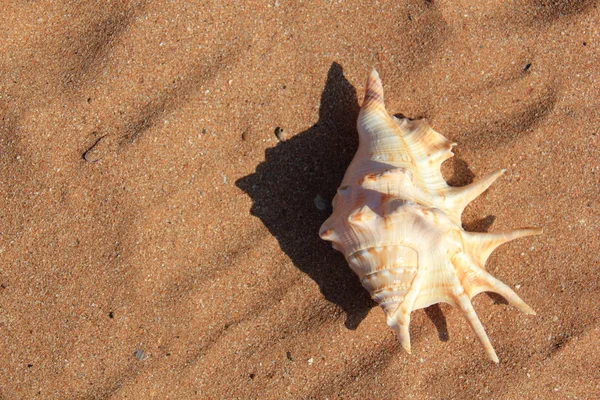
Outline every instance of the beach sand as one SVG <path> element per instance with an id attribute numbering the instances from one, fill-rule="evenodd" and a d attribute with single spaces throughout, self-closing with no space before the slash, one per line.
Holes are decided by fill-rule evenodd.
<path id="1" fill-rule="evenodd" d="M 169 1 L 47 1 L 6 3 L 0 21 L 0 398 L 5 399 L 337 399 L 591 399 L 600 397 L 600 9 L 596 1 L 303 1 L 270 0 L 238 3 Z M 511 242 L 495 251 L 487 264 L 488 271 L 514 289 L 538 314 L 524 315 L 497 296 L 480 294 L 473 303 L 501 361 L 491 363 L 460 312 L 444 304 L 411 313 L 412 354 L 408 355 L 339 252 L 318 237 L 319 226 L 330 214 L 322 205 L 330 202 L 357 147 L 356 119 L 370 69 L 377 68 L 384 84 L 388 112 L 427 120 L 434 129 L 459 144 L 443 167 L 444 176 L 453 186 L 462 186 L 502 167 L 508 172 L 466 209 L 462 219 L 466 230 L 491 232 L 524 226 L 543 226 L 544 235 Z"/>

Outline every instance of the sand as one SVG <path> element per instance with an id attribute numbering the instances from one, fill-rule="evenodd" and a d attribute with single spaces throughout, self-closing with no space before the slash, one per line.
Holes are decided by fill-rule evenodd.
<path id="1" fill-rule="evenodd" d="M 596 1 L 303 1 L 269 0 L 226 5 L 217 1 L 43 1 L 6 3 L 0 17 L 0 393 L 1 399 L 327 399 L 591 399 L 600 397 L 600 132 L 600 11 Z M 461 314 L 446 304 L 412 312 L 412 356 L 404 351 L 342 256 L 318 237 L 318 229 L 330 211 L 321 209 L 330 201 L 357 146 L 355 123 L 368 72 L 375 66 L 383 79 L 388 111 L 426 120 L 457 145 L 454 158 L 443 164 L 444 175 L 453 186 L 465 185 L 500 167 L 509 172 L 466 209 L 463 220 L 467 230 L 492 232 L 522 226 L 542 226 L 545 234 L 504 245 L 488 260 L 487 269 L 510 286 L 537 311 L 537 316 L 523 315 L 496 296 L 478 295 L 473 303 L 501 360 L 498 365 L 489 361 Z"/>

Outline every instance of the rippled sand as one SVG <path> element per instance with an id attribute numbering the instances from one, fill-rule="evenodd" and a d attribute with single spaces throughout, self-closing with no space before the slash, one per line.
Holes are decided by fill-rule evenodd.
<path id="1" fill-rule="evenodd" d="M 11 2 L 0 18 L 0 399 L 140 399 L 251 398 L 556 399 L 600 397 L 600 127 L 600 14 L 595 1 L 378 1 L 273 1 L 224 6 L 224 2 L 76 1 Z M 452 185 L 464 185 L 499 167 L 509 172 L 464 212 L 463 221 L 467 230 L 494 231 L 521 226 L 544 226 L 544 236 L 522 239 L 499 248 L 487 263 L 488 271 L 512 287 L 539 315 L 523 315 L 496 296 L 479 295 L 473 303 L 502 362 L 490 363 L 461 314 L 445 304 L 412 313 L 411 332 L 413 355 L 406 354 L 341 255 L 317 237 L 318 229 L 329 213 L 321 207 L 331 200 L 357 145 L 355 123 L 367 73 L 376 66 L 383 80 L 389 112 L 428 120 L 433 128 L 458 144 L 455 157 L 444 164 L 444 175 Z"/>

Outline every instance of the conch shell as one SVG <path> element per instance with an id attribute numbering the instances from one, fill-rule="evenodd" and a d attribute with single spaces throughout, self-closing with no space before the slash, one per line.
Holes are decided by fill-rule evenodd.
<path id="1" fill-rule="evenodd" d="M 462 230 L 461 215 L 466 206 L 489 187 L 505 170 L 493 172 L 479 181 L 463 187 L 449 187 L 443 178 L 440 169 L 442 163 L 453 155 L 451 149 L 455 144 L 436 132 L 425 121 L 393 118 L 385 110 L 382 84 L 378 74 L 374 69 L 368 78 L 365 96 L 358 119 L 359 147 L 333 200 L 333 214 L 321 225 L 320 238 L 332 242 L 333 248 L 343 253 L 348 263 L 372 297 L 384 310 L 388 324 L 396 333 L 402 346 L 410 353 L 409 323 L 411 311 L 444 301 L 461 310 L 491 360 L 498 363 L 498 358 L 470 301 L 476 295 L 485 291 L 494 292 L 502 296 L 512 305 L 527 314 L 536 314 L 511 288 L 486 272 L 484 265 L 491 252 L 503 243 L 525 236 L 542 234 L 541 228 L 526 228 L 497 233 L 475 233 Z"/>

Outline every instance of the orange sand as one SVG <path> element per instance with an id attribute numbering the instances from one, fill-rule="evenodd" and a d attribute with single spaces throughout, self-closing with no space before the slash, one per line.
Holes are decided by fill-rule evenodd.
<path id="1" fill-rule="evenodd" d="M 600 17 L 597 1 L 533 0 L 494 1 L 253 1 L 233 6 L 217 1 L 47 1 L 5 3 L 0 19 L 0 399 L 225 399 L 375 398 L 398 399 L 586 399 L 600 398 L 600 89 Z M 494 231 L 522 226 L 544 226 L 544 236 L 519 240 L 498 249 L 487 263 L 489 271 L 512 287 L 539 313 L 535 317 L 523 315 L 496 297 L 480 294 L 473 303 L 502 362 L 491 363 L 459 312 L 443 304 L 412 313 L 412 355 L 406 354 L 342 257 L 316 235 L 328 212 L 317 209 L 314 198 L 331 200 L 357 145 L 355 122 L 366 76 L 376 66 L 383 80 L 388 111 L 427 120 L 436 130 L 457 143 L 456 156 L 443 165 L 450 184 L 463 185 L 503 166 L 509 172 L 467 209 L 463 219 L 466 229 Z M 274 128 L 283 128 L 287 141 L 279 142 Z"/>

